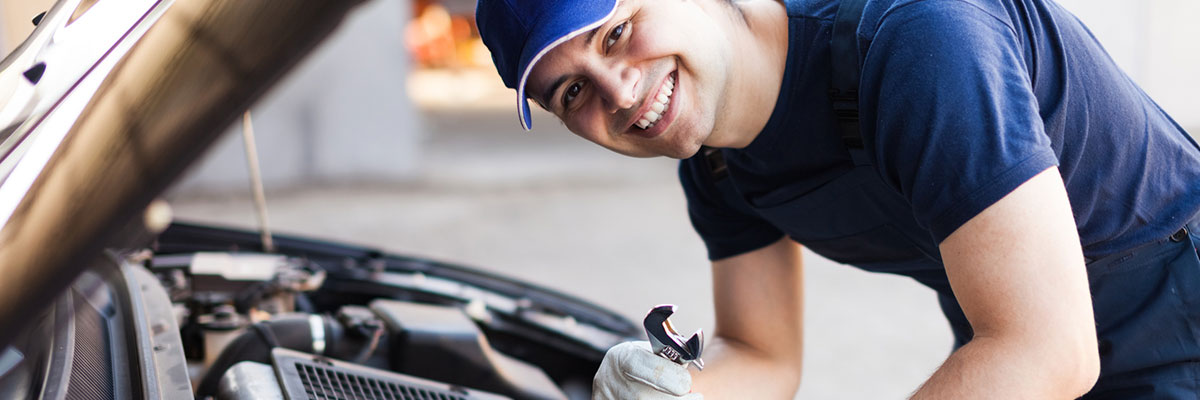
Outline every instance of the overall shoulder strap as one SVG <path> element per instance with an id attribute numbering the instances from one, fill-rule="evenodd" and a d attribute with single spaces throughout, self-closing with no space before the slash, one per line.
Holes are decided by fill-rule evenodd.
<path id="1" fill-rule="evenodd" d="M 700 151 L 704 159 L 705 174 L 708 179 L 715 187 L 719 191 L 723 201 L 728 205 L 744 213 L 753 215 L 757 213 L 738 191 L 732 179 L 729 178 L 729 173 L 724 155 L 721 149 L 703 146 Z"/>
<path id="2" fill-rule="evenodd" d="M 831 44 L 832 77 L 830 94 L 837 124 L 837 130 L 846 148 L 850 150 L 856 164 L 860 164 L 861 152 L 863 141 L 860 130 L 858 106 L 858 93 L 860 77 L 858 42 L 856 32 L 862 17 L 866 0 L 842 0 L 835 18 L 832 35 Z"/>
<path id="3" fill-rule="evenodd" d="M 867 0 L 842 0 L 834 24 L 831 42 L 832 68 L 832 87 L 829 93 L 833 101 L 833 108 L 837 121 L 837 128 L 845 146 L 851 153 L 856 165 L 862 165 L 866 158 L 863 152 L 863 140 L 859 129 L 858 108 L 858 90 L 860 74 L 858 63 L 858 44 L 856 33 Z M 709 178 L 733 204 L 741 205 L 744 201 L 731 197 L 737 193 L 728 177 L 728 173 L 723 155 L 719 149 L 704 147 L 700 150 L 704 157 Z"/>

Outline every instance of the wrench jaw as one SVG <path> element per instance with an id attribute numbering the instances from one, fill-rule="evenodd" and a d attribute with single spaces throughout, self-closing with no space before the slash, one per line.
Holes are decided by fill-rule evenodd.
<path id="1" fill-rule="evenodd" d="M 704 337 L 702 329 L 699 329 L 686 341 L 685 346 L 694 357 L 689 361 L 698 368 L 697 369 L 702 371 L 704 367 L 704 363 L 700 356 L 703 349 Z"/>
<path id="2" fill-rule="evenodd" d="M 697 330 L 691 337 L 686 339 L 675 330 L 669 319 L 675 311 L 675 306 L 668 304 L 657 306 L 650 311 L 644 320 L 644 324 L 651 347 L 652 352 L 680 365 L 690 363 L 696 366 L 699 370 L 703 369 L 704 363 L 700 358 L 703 348 L 703 330 Z"/>

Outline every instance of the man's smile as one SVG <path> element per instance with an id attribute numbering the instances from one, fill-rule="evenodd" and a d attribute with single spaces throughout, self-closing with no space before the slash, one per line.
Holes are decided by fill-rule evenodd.
<path id="1" fill-rule="evenodd" d="M 671 71 L 663 80 L 654 91 L 650 92 L 635 115 L 637 119 L 627 131 L 636 135 L 647 138 L 653 138 L 662 133 L 674 118 L 677 113 L 674 107 L 672 107 L 677 89 L 677 71 Z"/>
<path id="2" fill-rule="evenodd" d="M 640 120 L 636 123 L 636 126 L 643 129 L 647 129 L 654 125 L 659 120 L 661 116 L 670 104 L 670 97 L 674 88 L 675 78 L 669 75 L 667 79 L 660 88 L 656 96 L 650 99 L 650 109 L 643 113 Z"/>

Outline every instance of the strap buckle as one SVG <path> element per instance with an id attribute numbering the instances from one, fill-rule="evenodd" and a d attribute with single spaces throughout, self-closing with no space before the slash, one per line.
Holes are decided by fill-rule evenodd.
<path id="1" fill-rule="evenodd" d="M 829 94 L 832 101 L 832 109 L 836 120 L 838 133 L 841 138 L 844 145 L 848 148 L 860 149 L 864 147 L 863 141 L 860 131 L 858 100 L 858 93 L 856 89 L 840 90 L 834 88 L 829 90 Z"/>

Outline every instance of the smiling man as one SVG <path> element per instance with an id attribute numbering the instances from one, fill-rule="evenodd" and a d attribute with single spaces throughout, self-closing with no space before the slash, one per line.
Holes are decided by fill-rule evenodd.
<path id="1" fill-rule="evenodd" d="M 596 398 L 701 399 L 792 398 L 800 382 L 802 351 L 802 245 L 830 259 L 871 271 L 908 275 L 935 290 L 954 334 L 956 349 L 913 398 L 1195 398 L 1200 391 L 1200 271 L 1194 228 L 1200 226 L 1200 151 L 1192 139 L 1120 71 L 1077 18 L 1049 0 L 479 0 L 476 22 L 504 83 L 517 91 L 520 123 L 530 129 L 529 99 L 558 116 L 573 133 L 616 152 L 635 157 L 667 156 L 681 159 L 679 172 L 693 226 L 705 242 L 712 267 L 717 326 L 704 355 L 708 368 L 695 373 L 651 354 L 643 341 L 610 348 L 593 383 Z"/>

